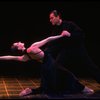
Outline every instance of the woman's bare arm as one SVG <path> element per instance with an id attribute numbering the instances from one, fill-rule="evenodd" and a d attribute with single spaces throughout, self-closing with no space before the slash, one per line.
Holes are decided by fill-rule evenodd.
<path id="1" fill-rule="evenodd" d="M 21 61 L 25 61 L 29 60 L 27 56 L 26 55 L 18 56 L 7 55 L 5 56 L 0 56 L 0 60 L 12 60 Z"/>
<path id="2" fill-rule="evenodd" d="M 38 42 L 36 42 L 31 45 L 32 47 L 35 46 L 40 47 L 51 41 L 58 39 L 62 37 L 67 36 L 66 34 L 60 34 L 62 35 L 52 36 L 51 36 Z"/>

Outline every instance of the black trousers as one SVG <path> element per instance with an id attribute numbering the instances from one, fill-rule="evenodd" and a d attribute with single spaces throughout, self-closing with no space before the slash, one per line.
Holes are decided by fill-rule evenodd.
<path id="1" fill-rule="evenodd" d="M 89 75 L 90 76 L 95 79 L 99 84 L 100 82 L 100 69 L 93 61 L 88 54 L 85 48 L 83 47 L 80 48 L 75 48 L 69 49 L 69 50 L 65 48 L 61 50 L 59 54 L 56 58 L 56 63 L 58 63 L 62 65 L 66 68 L 68 68 L 68 66 L 74 67 L 76 71 L 78 65 L 78 68 L 83 69 L 85 73 L 86 71 Z"/>
<path id="2" fill-rule="evenodd" d="M 66 69 L 64 69 L 64 67 L 60 64 L 55 61 L 50 54 L 49 54 L 45 52 L 45 55 L 44 60 L 42 64 L 41 71 L 41 83 L 40 87 L 42 88 L 44 92 L 49 93 L 66 93 L 64 92 L 68 93 L 72 93 L 81 92 L 84 88 L 85 86 L 79 82 L 79 81 L 71 72 Z"/>

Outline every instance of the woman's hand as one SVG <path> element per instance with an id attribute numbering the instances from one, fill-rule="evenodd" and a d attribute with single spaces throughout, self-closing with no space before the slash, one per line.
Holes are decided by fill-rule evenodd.
<path id="1" fill-rule="evenodd" d="M 70 37 L 71 34 L 67 31 L 66 30 L 61 33 L 62 36 L 66 36 Z"/>

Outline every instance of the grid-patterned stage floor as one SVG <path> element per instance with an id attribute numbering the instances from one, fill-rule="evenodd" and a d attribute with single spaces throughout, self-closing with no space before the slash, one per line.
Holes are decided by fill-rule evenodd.
<path id="1" fill-rule="evenodd" d="M 43 98 L 50 99 L 48 98 L 52 99 L 56 98 L 57 99 L 61 98 L 65 99 L 69 98 L 67 99 L 77 99 L 75 98 L 80 99 L 80 98 L 85 99 L 100 99 L 100 94 L 99 92 L 100 88 L 100 84 L 99 84 L 93 80 L 89 79 L 80 79 L 80 83 L 81 82 L 87 86 L 95 90 L 95 94 L 94 94 L 90 96 L 88 96 L 81 94 L 67 95 L 63 97 L 48 97 L 45 95 L 46 96 L 41 95 L 37 95 L 33 96 L 33 95 L 28 96 L 21 98 L 23 97 L 19 97 L 19 93 L 24 89 L 28 87 L 33 88 L 39 87 L 40 83 L 40 80 L 38 79 L 32 78 L 14 77 L 0 76 L 0 99 L 24 99 L 31 98 L 29 99 L 34 98 L 39 98 L 39 99 Z"/>

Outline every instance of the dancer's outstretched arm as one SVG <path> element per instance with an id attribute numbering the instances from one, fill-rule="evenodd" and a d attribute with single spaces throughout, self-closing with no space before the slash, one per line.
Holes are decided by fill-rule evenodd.
<path id="1" fill-rule="evenodd" d="M 26 61 L 30 59 L 25 55 L 19 56 L 5 55 L 7 56 L 0 56 L 0 60 L 11 60 L 22 61 Z"/>
<path id="2" fill-rule="evenodd" d="M 65 36 L 68 36 L 68 33 L 62 33 L 62 34 L 55 36 L 51 36 L 38 42 L 33 43 L 31 46 L 31 47 L 35 47 L 34 46 L 40 47 L 51 41 L 58 39 Z"/>

